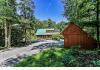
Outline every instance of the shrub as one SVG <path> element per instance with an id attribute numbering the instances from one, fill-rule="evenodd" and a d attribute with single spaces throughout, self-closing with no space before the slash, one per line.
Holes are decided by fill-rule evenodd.
<path id="1" fill-rule="evenodd" d="M 73 47 L 66 52 L 66 50 L 64 53 L 62 59 L 63 64 L 64 62 L 64 66 L 70 67 L 75 66 L 79 66 L 77 65 L 78 63 L 76 59 L 77 54 L 78 56 L 79 51 L 79 47 L 74 47 L 76 46 Z"/>
<path id="2" fill-rule="evenodd" d="M 76 66 L 76 61 L 74 57 L 70 55 L 66 54 L 62 57 L 62 61 L 64 65 L 65 66 L 69 67 L 70 66 Z"/>
<path id="3" fill-rule="evenodd" d="M 59 34 L 56 34 L 52 35 L 52 37 L 53 40 L 58 40 L 63 39 L 63 36 Z"/>
<path id="4" fill-rule="evenodd" d="M 77 60 L 78 60 L 80 65 L 78 66 L 82 66 L 86 67 L 90 66 L 88 67 L 92 66 L 96 66 L 93 64 L 93 60 L 94 61 L 98 60 L 98 53 L 94 51 L 80 51 L 79 53 L 79 57 L 78 55 Z"/>
<path id="5" fill-rule="evenodd" d="M 63 57 L 62 58 L 62 62 L 63 62 L 65 66 L 75 66 L 86 67 L 90 66 L 88 67 L 93 66 L 99 66 L 100 62 L 98 61 L 100 58 L 98 52 L 96 51 L 86 50 L 88 51 L 84 50 L 80 50 L 79 47 L 71 47 L 73 48 L 69 49 L 69 51 L 64 53 Z"/>
<path id="6" fill-rule="evenodd" d="M 100 60 L 96 61 L 95 60 L 95 64 L 94 62 L 95 66 L 100 66 Z"/>

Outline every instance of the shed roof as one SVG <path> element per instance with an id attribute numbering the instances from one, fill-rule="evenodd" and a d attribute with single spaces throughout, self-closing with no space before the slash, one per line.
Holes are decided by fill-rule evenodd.
<path id="1" fill-rule="evenodd" d="M 64 29 L 65 30 L 61 33 L 64 35 L 69 34 L 73 34 L 71 35 L 76 34 L 88 34 L 84 31 L 78 26 L 72 22 Z"/>

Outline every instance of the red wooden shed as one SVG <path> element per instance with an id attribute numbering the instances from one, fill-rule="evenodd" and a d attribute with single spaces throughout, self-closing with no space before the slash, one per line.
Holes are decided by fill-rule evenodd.
<path id="1" fill-rule="evenodd" d="M 62 33 L 62 34 L 64 37 L 64 47 L 67 48 L 68 48 L 75 45 L 80 45 L 81 48 L 88 49 L 96 48 L 97 47 L 96 40 L 93 38 L 88 34 L 84 31 L 78 26 L 72 22 L 69 22 L 71 23 L 67 26 L 69 27 L 66 27 Z"/>

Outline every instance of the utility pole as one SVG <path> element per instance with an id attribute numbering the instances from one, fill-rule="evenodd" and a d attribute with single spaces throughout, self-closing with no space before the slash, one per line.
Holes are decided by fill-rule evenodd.
<path id="1" fill-rule="evenodd" d="M 99 0 L 96 0 L 96 24 L 97 36 L 97 45 L 99 49 Z"/>

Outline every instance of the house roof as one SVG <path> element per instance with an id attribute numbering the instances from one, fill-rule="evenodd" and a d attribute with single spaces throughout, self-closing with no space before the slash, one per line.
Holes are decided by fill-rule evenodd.
<path id="1" fill-rule="evenodd" d="M 46 31 L 46 29 L 37 29 L 36 35 L 45 35 Z"/>
<path id="2" fill-rule="evenodd" d="M 47 30 L 55 30 L 52 28 L 50 29 L 37 29 L 36 35 L 51 35 L 57 33 L 59 32 L 47 32 Z"/>

